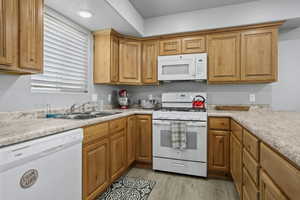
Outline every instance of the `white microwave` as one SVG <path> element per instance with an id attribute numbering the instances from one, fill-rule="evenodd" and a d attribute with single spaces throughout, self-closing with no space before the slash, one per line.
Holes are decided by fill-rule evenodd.
<path id="1" fill-rule="evenodd" d="M 160 81 L 164 81 L 187 80 L 206 80 L 207 78 L 207 53 L 203 53 L 199 54 L 186 54 L 182 55 L 162 56 L 158 56 L 158 80 Z"/>

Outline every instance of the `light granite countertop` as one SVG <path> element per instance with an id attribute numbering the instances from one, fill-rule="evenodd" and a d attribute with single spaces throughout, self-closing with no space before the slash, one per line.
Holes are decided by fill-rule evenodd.
<path id="1" fill-rule="evenodd" d="M 268 110 L 255 110 L 246 112 L 230 111 L 224 111 L 208 110 L 208 116 L 231 117 L 259 138 L 264 142 L 272 147 L 300 167 L 300 112 L 275 112 Z M 132 109 L 122 111 L 122 113 L 104 117 L 85 120 L 46 119 L 40 118 L 22 118 L 22 117 L 15 119 L 8 118 L 8 120 L 3 120 L 0 115 L 0 147 L 2 147 L 42 137 L 81 127 L 87 126 L 89 125 L 135 114 L 152 114 L 153 110 Z M 121 111 L 115 109 L 112 111 Z"/>

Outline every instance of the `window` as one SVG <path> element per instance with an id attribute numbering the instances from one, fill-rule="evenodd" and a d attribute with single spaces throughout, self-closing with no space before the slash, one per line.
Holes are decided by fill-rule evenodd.
<path id="1" fill-rule="evenodd" d="M 44 70 L 43 74 L 37 75 L 32 75 L 31 82 L 31 90 L 34 92 L 39 92 L 86 93 L 88 92 L 88 75 L 89 55 L 90 32 L 80 27 L 47 7 L 45 10 L 44 23 Z"/>

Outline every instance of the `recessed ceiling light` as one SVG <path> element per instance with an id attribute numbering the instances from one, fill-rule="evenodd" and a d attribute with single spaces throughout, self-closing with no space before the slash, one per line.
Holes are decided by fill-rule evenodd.
<path id="1" fill-rule="evenodd" d="M 84 10 L 82 10 L 78 12 L 78 15 L 82 17 L 83 18 L 91 18 L 92 17 L 92 13 L 90 11 Z"/>

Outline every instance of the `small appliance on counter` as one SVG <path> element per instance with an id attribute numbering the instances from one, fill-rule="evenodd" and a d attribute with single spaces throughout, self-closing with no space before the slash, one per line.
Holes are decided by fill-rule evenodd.
<path id="1" fill-rule="evenodd" d="M 128 109 L 129 105 L 128 91 L 125 89 L 121 89 L 118 94 L 118 101 L 121 109 Z"/>

